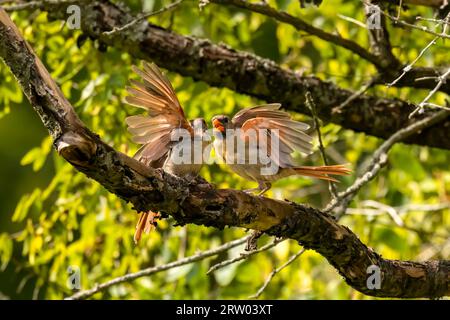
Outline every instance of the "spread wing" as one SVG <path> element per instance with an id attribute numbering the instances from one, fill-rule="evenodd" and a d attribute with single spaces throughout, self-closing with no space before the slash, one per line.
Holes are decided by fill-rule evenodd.
<path id="1" fill-rule="evenodd" d="M 247 140 L 251 131 L 258 133 L 260 131 L 265 134 L 265 139 L 257 133 L 256 136 L 258 147 L 265 147 L 267 151 L 267 155 L 281 167 L 287 167 L 292 166 L 294 162 L 291 156 L 291 152 L 298 151 L 307 154 L 312 153 L 312 138 L 304 132 L 309 129 L 309 125 L 291 119 L 289 114 L 280 110 L 281 104 L 270 104 L 268 105 L 261 105 L 240 111 L 233 119 L 233 123 L 238 124 L 243 121 L 241 128 L 242 131 L 241 138 Z M 272 137 L 276 137 L 278 141 L 278 148 L 272 149 Z"/>
<path id="2" fill-rule="evenodd" d="M 129 132 L 133 135 L 132 140 L 137 143 L 143 145 L 136 154 L 134 158 L 147 163 L 152 163 L 161 167 L 163 162 L 174 142 L 170 140 L 173 129 L 185 128 L 193 136 L 193 129 L 189 122 L 186 118 L 174 91 L 169 81 L 154 64 L 143 63 L 144 67 L 142 71 L 133 65 L 132 69 L 142 78 L 142 82 L 131 80 L 132 87 L 127 87 L 127 90 L 130 95 L 125 98 L 127 102 L 132 105 L 143 109 L 147 111 L 147 115 L 131 116 L 126 119 Z"/>
<path id="3" fill-rule="evenodd" d="M 282 104 L 276 103 L 269 104 L 259 105 L 248 108 L 243 109 L 236 113 L 232 119 L 232 121 L 235 127 L 238 128 L 242 127 L 247 120 L 258 117 L 269 118 L 286 119 L 290 119 L 290 115 L 280 109 Z"/>

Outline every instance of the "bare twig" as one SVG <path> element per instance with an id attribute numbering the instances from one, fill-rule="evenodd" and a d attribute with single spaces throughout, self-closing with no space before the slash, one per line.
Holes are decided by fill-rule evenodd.
<path id="1" fill-rule="evenodd" d="M 436 44 L 436 43 L 439 38 L 440 37 L 436 37 L 424 47 L 416 58 L 410 63 L 402 69 L 402 72 L 399 77 L 398 76 L 395 80 L 388 84 L 388 87 L 391 87 L 397 84 L 406 74 L 406 73 L 410 71 L 415 64 L 425 53 L 432 45 Z"/>
<path id="2" fill-rule="evenodd" d="M 329 165 L 328 159 L 325 150 L 322 139 L 319 120 L 317 114 L 316 106 L 314 102 L 313 98 L 310 92 L 308 90 L 306 93 L 306 104 L 310 110 L 313 118 L 314 124 L 318 137 L 319 144 L 319 148 L 322 158 L 324 165 Z M 329 181 L 329 190 L 331 194 L 333 199 L 337 197 L 337 191 L 336 187 L 332 181 Z"/>
<path id="3" fill-rule="evenodd" d="M 440 38 L 442 38 L 442 35 L 447 35 L 448 22 L 449 22 L 450 17 L 450 13 L 443 19 L 438 21 L 438 25 L 444 24 L 441 35 L 438 35 L 430 42 L 423 48 L 419 54 L 413 61 L 403 68 L 401 75 L 388 85 L 389 87 L 393 86 L 401 80 L 406 74 L 406 73 L 410 71 L 415 64 L 425 53 L 431 46 L 435 45 Z M 438 88 L 437 88 L 435 92 L 441 87 L 443 83 L 441 83 Z M 416 109 L 411 115 L 415 113 L 418 110 Z"/>
<path id="4" fill-rule="evenodd" d="M 450 202 L 445 202 L 447 203 L 431 204 L 409 204 L 395 208 L 400 214 L 405 212 L 412 211 L 422 211 L 427 212 L 438 211 L 446 209 L 450 209 Z"/>
<path id="5" fill-rule="evenodd" d="M 398 20 L 394 17 L 387 13 L 383 11 L 379 11 L 391 20 L 396 24 L 405 27 L 412 29 L 419 30 L 426 33 L 442 38 L 450 39 L 450 35 L 436 32 L 431 30 L 424 26 L 418 26 L 407 22 L 402 20 Z"/>
<path id="6" fill-rule="evenodd" d="M 396 224 L 401 227 L 405 226 L 403 220 L 397 211 L 394 207 L 388 205 L 372 200 L 366 200 L 361 202 L 362 208 L 354 209 L 347 209 L 345 213 L 348 214 L 355 214 L 361 212 L 377 215 L 385 213 L 388 213 L 394 222 Z"/>
<path id="7" fill-rule="evenodd" d="M 115 278 L 104 283 L 95 285 L 92 289 L 81 291 L 67 298 L 67 300 L 74 300 L 85 299 L 101 291 L 103 291 L 112 286 L 125 282 L 129 282 L 141 277 L 147 276 L 170 269 L 202 260 L 228 250 L 244 243 L 248 240 L 249 236 L 247 236 L 242 238 L 226 243 L 216 248 L 205 251 L 199 253 L 173 262 L 166 264 L 148 268 L 134 273 L 130 273 L 120 277 Z"/>
<path id="8" fill-rule="evenodd" d="M 396 15 L 396 20 L 399 20 L 401 15 L 402 10 L 403 0 L 400 0 L 398 8 L 397 17 Z"/>
<path id="9" fill-rule="evenodd" d="M 437 83 L 434 89 L 430 91 L 423 101 L 419 103 L 415 110 L 410 114 L 410 118 L 414 116 L 417 112 L 422 113 L 423 111 L 424 106 L 430 105 L 428 101 L 432 98 L 432 97 L 440 88 L 447 80 L 447 79 L 450 75 L 450 68 L 448 68 L 446 72 L 445 72 L 440 76 L 437 77 Z M 432 104 L 436 107 L 438 105 Z M 444 108 L 442 109 L 446 109 L 448 108 Z"/>
<path id="10" fill-rule="evenodd" d="M 253 3 L 243 0 L 209 0 L 209 2 L 218 4 L 229 5 L 248 10 L 254 12 L 259 13 L 272 18 L 278 21 L 289 24 L 298 30 L 314 35 L 321 39 L 346 49 L 356 54 L 380 68 L 381 66 L 380 62 L 377 57 L 355 42 L 351 40 L 343 38 L 341 36 L 326 32 L 321 29 L 316 27 L 297 17 L 293 16 L 286 12 L 277 10 L 265 2 Z"/>
<path id="11" fill-rule="evenodd" d="M 258 249 L 251 251 L 247 252 L 243 252 L 238 256 L 234 258 L 227 260 L 225 260 L 212 266 L 207 272 L 206 274 L 209 274 L 221 268 L 248 258 L 258 253 L 269 250 L 277 245 L 287 239 L 277 239 L 277 237 L 274 241 Z"/>
<path id="12" fill-rule="evenodd" d="M 421 17 L 419 16 L 415 19 L 419 21 L 423 21 L 432 22 L 436 24 L 435 28 L 436 27 L 439 25 L 444 23 L 448 25 L 449 23 L 450 25 L 450 21 L 446 21 L 441 19 L 427 18 Z"/>
<path id="13" fill-rule="evenodd" d="M 354 24 L 364 29 L 367 29 L 367 26 L 362 22 L 356 19 L 355 18 L 340 14 L 337 14 L 337 18 L 338 17 L 344 20 Z"/>
<path id="14" fill-rule="evenodd" d="M 394 134 L 381 145 L 373 154 L 371 162 L 366 169 L 355 181 L 352 185 L 344 191 L 338 194 L 337 198 L 331 200 L 327 207 L 323 211 L 329 212 L 339 206 L 343 207 L 343 212 L 353 197 L 362 187 L 373 179 L 387 162 L 387 154 L 394 144 L 407 138 L 417 132 L 433 125 L 443 120 L 449 116 L 450 112 L 446 110 L 442 110 L 428 117 L 418 121 L 399 131 Z"/>
<path id="15" fill-rule="evenodd" d="M 126 24 L 120 27 L 114 28 L 113 30 L 104 32 L 103 34 L 106 35 L 110 36 L 116 33 L 121 32 L 127 29 L 148 18 L 162 13 L 171 10 L 175 8 L 183 2 L 183 0 L 178 0 L 158 10 L 150 12 L 140 14 L 137 18 Z"/>
<path id="16" fill-rule="evenodd" d="M 271 281 L 275 275 L 281 271 L 292 263 L 306 251 L 306 249 L 301 249 L 300 251 L 290 257 L 284 264 L 279 267 L 274 269 L 269 275 L 266 279 L 264 283 L 258 290 L 254 295 L 249 296 L 249 299 L 257 299 L 263 292 Z"/>
<path id="17" fill-rule="evenodd" d="M 342 103 L 338 106 L 334 108 L 333 108 L 332 112 L 335 113 L 342 113 L 343 109 L 350 103 L 362 95 L 370 88 L 376 84 L 380 78 L 379 75 L 375 75 L 357 91 L 356 91 L 350 96 Z"/>

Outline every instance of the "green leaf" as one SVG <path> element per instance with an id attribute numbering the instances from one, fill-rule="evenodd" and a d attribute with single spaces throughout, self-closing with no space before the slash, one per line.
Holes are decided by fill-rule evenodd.
<path id="1" fill-rule="evenodd" d="M 44 165 L 48 155 L 50 153 L 52 145 L 52 141 L 50 135 L 43 140 L 43 141 L 40 147 L 33 148 L 21 159 L 20 164 L 24 166 L 27 165 L 32 164 L 33 171 L 36 172 L 40 170 Z"/>
<path id="2" fill-rule="evenodd" d="M 0 235 L 0 271 L 4 271 L 6 268 L 12 256 L 13 250 L 13 241 L 7 233 L 4 233 Z"/>
<path id="3" fill-rule="evenodd" d="M 37 201 L 41 194 L 41 190 L 38 188 L 31 193 L 31 195 L 24 195 L 20 200 L 16 208 L 12 217 L 12 221 L 15 222 L 19 222 L 23 221 L 26 217 L 28 213 L 30 208 L 33 204 L 38 206 L 39 204 Z"/>
<path id="4" fill-rule="evenodd" d="M 40 149 L 37 147 L 32 149 L 27 153 L 26 153 L 24 157 L 21 159 L 20 164 L 23 166 L 31 164 L 40 156 Z"/>

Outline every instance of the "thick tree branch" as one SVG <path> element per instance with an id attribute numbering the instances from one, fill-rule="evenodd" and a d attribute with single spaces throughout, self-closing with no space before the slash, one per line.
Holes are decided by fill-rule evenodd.
<path id="1" fill-rule="evenodd" d="M 297 17 L 293 16 L 286 12 L 277 10 L 264 2 L 256 3 L 252 3 L 245 0 L 210 0 L 209 2 L 220 4 L 233 6 L 265 15 L 276 20 L 290 25 L 299 30 L 316 36 L 321 39 L 346 49 L 356 54 L 370 62 L 379 68 L 383 68 L 382 60 L 352 40 L 346 39 L 338 35 L 333 34 L 316 27 Z"/>
<path id="2" fill-rule="evenodd" d="M 180 35 L 150 24 L 144 21 L 122 32 L 109 35 L 105 33 L 125 25 L 135 19 L 132 15 L 106 0 L 92 1 L 74 0 L 73 3 L 82 3 L 82 30 L 90 36 L 109 45 L 125 51 L 138 58 L 154 61 L 160 66 L 179 73 L 184 76 L 190 76 L 214 86 L 224 87 L 271 102 L 281 102 L 286 109 L 310 115 L 304 99 L 306 91 L 310 91 L 317 105 L 317 111 L 320 118 L 340 125 L 346 128 L 383 138 L 387 138 L 400 129 L 413 122 L 408 116 L 416 107 L 412 104 L 396 99 L 388 99 L 362 94 L 354 97 L 354 92 L 340 88 L 332 83 L 321 80 L 315 77 L 303 77 L 292 71 L 284 69 L 272 62 L 249 53 L 236 51 L 226 46 L 214 44 L 208 41 Z M 450 149 L 450 118 L 440 124 L 426 129 L 419 134 L 414 135 L 403 142 Z M 66 19 L 66 3 L 61 5 L 54 2 L 44 2 L 41 8 L 49 13 L 54 19 Z M 434 80 L 415 83 L 411 77 L 430 75 L 428 71 L 418 74 L 412 71 L 398 85 L 406 83 L 435 87 Z M 340 112 L 333 112 L 334 108 L 353 97 Z M 434 113 L 431 109 L 424 114 L 418 115 L 416 119 L 424 118 Z M 450 91 L 450 81 L 439 89 Z"/>
<path id="3" fill-rule="evenodd" d="M 377 78 L 377 84 L 384 84 L 395 79 L 402 68 L 400 61 L 393 55 L 388 32 L 386 25 L 386 15 L 381 16 L 381 28 L 369 29 L 370 40 L 373 53 L 356 43 L 350 40 L 315 27 L 305 21 L 286 12 L 277 10 L 264 2 L 257 3 L 253 3 L 243 0 L 210 0 L 211 3 L 229 5 L 248 10 L 253 12 L 262 14 L 277 21 L 291 25 L 298 30 L 315 36 L 322 40 L 327 41 L 335 45 L 346 49 L 358 55 L 373 64 L 378 70 L 380 74 Z M 412 87 L 416 88 L 429 89 L 433 88 L 434 84 L 432 79 L 416 82 L 416 78 L 432 77 L 441 72 L 440 68 L 421 67 L 416 68 L 411 68 L 409 75 L 396 82 L 397 87 Z M 444 92 L 450 92 L 450 86 L 441 89 Z M 364 3 L 366 7 L 370 3 Z"/>
<path id="4" fill-rule="evenodd" d="M 180 224 L 191 223 L 219 228 L 230 226 L 242 227 L 263 231 L 267 234 L 296 240 L 306 248 L 315 250 L 326 258 L 339 272 L 353 288 L 368 295 L 384 297 L 437 297 L 450 294 L 449 282 L 450 268 L 450 261 L 436 261 L 416 262 L 391 260 L 385 259 L 362 243 L 357 236 L 346 227 L 339 224 L 329 215 L 316 209 L 290 202 L 254 196 L 239 191 L 227 189 L 217 189 L 200 178 L 194 183 L 172 176 L 160 170 L 154 170 L 145 166 L 108 146 L 82 124 L 43 65 L 23 39 L 15 26 L 4 11 L 0 8 L 0 55 L 16 77 L 28 99 L 53 138 L 55 147 L 61 155 L 77 169 L 98 182 L 124 200 L 132 203 L 137 211 L 158 210 L 170 215 Z M 381 289 L 371 290 L 366 286 L 367 268 L 372 265 L 377 265 L 381 272 Z"/>

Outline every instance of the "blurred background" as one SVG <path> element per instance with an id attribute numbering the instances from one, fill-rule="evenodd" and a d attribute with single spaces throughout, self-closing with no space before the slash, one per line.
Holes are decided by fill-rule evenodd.
<path id="1" fill-rule="evenodd" d="M 155 232 L 145 236 L 137 246 L 132 240 L 138 215 L 130 206 L 78 172 L 56 154 L 46 130 L 4 63 L 0 61 L 0 298 L 23 299 L 61 299 L 73 293 L 67 284 L 69 266 L 79 266 L 81 273 L 81 288 L 87 289 L 107 280 L 148 267 L 167 263 L 246 235 L 245 230 L 232 228 L 220 230 L 192 225 L 174 227 L 171 219 L 162 221 Z M 450 170 L 450 151 L 401 144 L 392 148 L 388 164 L 374 180 L 362 189 L 341 221 L 357 234 L 362 241 L 386 258 L 408 260 L 448 259 L 450 254 Z M 123 103 L 129 78 L 138 78 L 131 72 L 131 64 L 141 65 L 139 61 L 113 48 L 100 48 L 97 42 L 88 40 L 81 45 L 80 31 L 69 30 L 59 21 L 47 21 L 47 13 L 38 11 L 13 12 L 11 17 L 56 80 L 84 123 L 117 150 L 133 155 L 139 146 L 132 143 L 123 119 L 141 111 Z M 372 66 L 347 51 L 297 31 L 293 27 L 247 11 L 211 4 L 199 11 L 197 1 L 185 1 L 175 10 L 150 18 L 151 22 L 184 35 L 191 35 L 225 43 L 236 49 L 252 52 L 306 75 L 313 75 L 357 91 L 375 72 Z M 285 241 L 270 250 L 206 275 L 212 265 L 241 253 L 244 246 L 240 246 L 218 256 L 113 287 L 92 297 L 107 299 L 232 299 L 247 298 L 258 290 L 275 267 L 280 266 L 302 247 L 293 241 Z M 307 252 L 274 277 L 260 297 L 268 299 L 373 299 L 350 288 L 322 256 L 312 251 Z M 209 119 L 216 114 L 233 114 L 242 108 L 263 102 L 167 72 L 188 118 L 203 117 Z M 359 1 L 330 0 L 319 8 L 301 9 L 297 0 L 268 0 L 271 5 L 302 18 L 323 29 L 341 34 L 368 48 L 367 32 L 336 13 L 364 22 L 364 11 Z M 365 165 L 381 140 L 324 122 L 321 129 L 328 156 L 333 163 L 350 163 L 354 169 Z M 290 200 L 321 208 L 331 199 L 327 183 L 300 177 L 293 177 L 277 182 L 267 195 L 274 198 Z M 432 38 L 399 28 L 390 33 L 394 51 L 402 61 L 412 61 Z M 219 187 L 239 189 L 256 187 L 253 183 L 244 181 L 221 165 L 202 168 L 202 176 Z M 425 90 L 378 87 L 369 89 L 369 94 L 399 98 L 414 102 L 420 101 L 428 94 Z M 448 44 L 440 42 L 425 54 L 419 65 L 438 66 L 448 62 Z M 123 2 L 137 12 L 156 10 L 169 3 L 158 0 L 128 0 Z M 315 154 L 297 159 L 304 164 L 323 164 L 315 139 Z M 409 8 L 408 15 L 433 16 L 431 8 Z M 339 190 L 349 186 L 355 175 L 340 179 Z M 312 124 L 311 118 L 293 113 L 296 119 Z M 446 96 L 437 93 L 433 101 L 442 104 Z M 264 236 L 259 242 L 259 247 L 274 240 Z"/>

